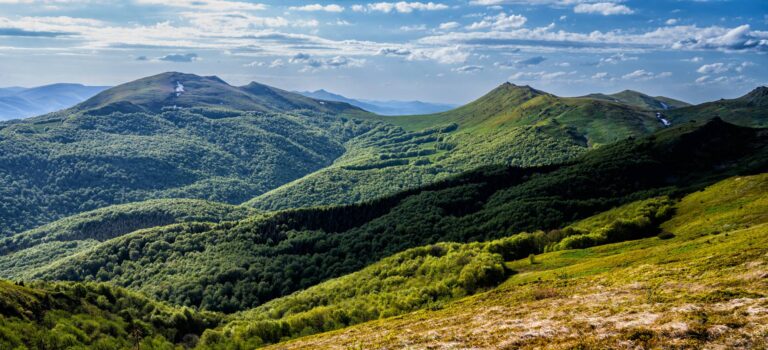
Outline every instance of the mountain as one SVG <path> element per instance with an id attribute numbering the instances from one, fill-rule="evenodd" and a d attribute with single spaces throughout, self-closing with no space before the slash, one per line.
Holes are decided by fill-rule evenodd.
<path id="1" fill-rule="evenodd" d="M 673 123 L 679 123 L 699 120 L 704 116 L 715 116 L 736 124 L 740 125 L 760 127 L 768 127 L 768 87 L 761 86 L 742 96 L 734 99 L 723 99 L 716 101 L 703 103 L 698 105 L 681 108 L 665 112 L 665 116 L 670 119 Z"/>
<path id="2" fill-rule="evenodd" d="M 0 123 L 0 204 L 0 236 L 18 233 L 67 216 L 111 205 L 160 198 L 190 198 L 237 204 L 329 165 L 345 152 L 345 142 L 374 129 L 380 123 L 354 120 L 331 111 L 340 110 L 358 113 L 362 110 L 339 103 L 326 103 L 254 83 L 242 88 L 231 87 L 217 78 L 167 73 L 111 88 L 72 108 L 38 117 Z M 246 112 L 231 108 L 242 108 L 266 110 L 290 109 L 290 113 Z M 178 98 L 169 91 L 177 81 L 188 85 Z M 169 98 L 184 109 L 162 108 Z M 384 132 L 389 128 L 382 126 L 375 129 Z"/>
<path id="3" fill-rule="evenodd" d="M 4 120 L 25 118 L 40 115 L 73 106 L 108 88 L 101 86 L 86 86 L 79 84 L 66 84 L 62 83 L 29 88 L 24 88 L 16 87 L 0 89 L 0 120 Z"/>
<path id="4" fill-rule="evenodd" d="M 626 90 L 609 95 L 597 93 L 584 96 L 584 98 L 598 99 L 625 104 L 649 110 L 667 110 L 690 106 L 690 104 L 685 102 L 662 96 L 652 97 L 636 91 L 630 90 Z"/>
<path id="5" fill-rule="evenodd" d="M 364 114 L 365 112 L 356 107 L 343 103 L 317 100 L 276 88 L 254 82 L 242 87 L 231 86 L 216 76 L 206 77 L 175 72 L 168 72 L 133 81 L 107 90 L 76 106 L 71 110 L 93 114 L 108 114 L 114 112 L 144 112 L 157 113 L 166 108 L 177 108 L 200 107 L 232 109 L 243 111 L 274 112 L 285 112 L 295 110 L 308 110 L 321 113 L 340 114 Z"/>
<path id="6" fill-rule="evenodd" d="M 391 100 L 387 101 L 367 100 L 358 100 L 350 98 L 321 89 L 314 91 L 309 91 L 297 92 L 303 95 L 309 97 L 322 100 L 344 102 L 349 104 L 380 115 L 393 116 L 424 114 L 441 112 L 457 107 L 453 105 L 433 103 L 418 101 L 401 101 Z"/>
<path id="7" fill-rule="evenodd" d="M 497 167 L 476 171 L 426 187 L 355 205 L 286 210 L 235 222 L 212 223 L 184 223 L 144 230 L 111 239 L 78 253 L 41 264 L 42 268 L 24 271 L 13 279 L 80 280 L 101 280 L 139 290 L 172 303 L 228 312 L 246 309 L 335 277 L 356 271 L 378 260 L 409 248 L 446 241 L 459 242 L 487 241 L 507 236 L 511 232 L 540 229 L 550 230 L 610 208 L 642 199 L 691 193 L 719 180 L 736 175 L 768 171 L 768 136 L 762 130 L 734 126 L 718 119 L 702 124 L 686 124 L 651 135 L 600 147 L 567 164 L 533 168 Z"/>
<path id="8" fill-rule="evenodd" d="M 464 106 L 445 112 L 427 115 L 390 117 L 376 116 L 365 118 L 399 126 L 404 130 L 385 138 L 371 140 L 355 139 L 346 144 L 347 152 L 331 166 L 255 198 L 247 204 L 266 210 L 306 206 L 348 203 L 375 198 L 426 184 L 479 167 L 496 164 L 520 166 L 534 166 L 566 162 L 592 148 L 634 136 L 646 135 L 664 127 L 651 112 L 622 104 L 600 100 L 577 98 L 562 98 L 530 87 L 504 83 L 478 99 Z M 338 190 L 337 179 L 343 179 L 343 191 Z"/>
<path id="9" fill-rule="evenodd" d="M 765 345 L 763 333 L 756 325 L 765 324 L 767 316 L 762 310 L 765 297 L 765 255 L 768 251 L 768 174 L 730 178 L 674 201 L 672 214 L 657 225 L 659 234 L 636 237 L 629 241 L 584 248 L 548 252 L 523 259 L 505 259 L 509 275 L 498 287 L 456 301 L 423 305 L 421 310 L 396 317 L 383 317 L 357 326 L 283 342 L 265 349 L 342 349 L 349 348 L 392 349 L 408 344 L 410 348 L 538 348 L 571 349 L 663 348 L 673 346 L 688 348 L 759 348 Z M 271 313 L 259 308 L 210 333 L 220 336 L 215 344 L 234 344 L 246 340 L 271 342 L 273 338 L 267 326 L 286 324 L 284 335 L 289 335 L 290 325 L 305 325 L 319 331 L 336 329 L 333 324 L 350 324 L 345 315 L 358 315 L 372 305 L 396 308 L 421 299 L 396 294 L 390 303 L 360 305 L 354 303 L 375 300 L 376 295 L 347 285 L 354 293 L 316 296 L 309 293 L 344 284 L 356 276 L 350 275 L 269 303 L 280 312 Z M 599 215 L 576 224 L 595 233 L 606 232 L 606 228 L 626 226 L 637 219 L 636 213 L 607 212 L 612 218 L 606 221 Z M 439 259 L 439 255 L 430 256 L 427 246 L 422 258 L 400 256 L 399 264 L 388 261 L 387 271 L 406 271 Z M 333 302 L 328 309 L 316 302 L 347 297 L 340 311 Z M 396 281 L 403 284 L 420 280 L 424 268 Z M 419 285 L 423 290 L 442 291 L 440 280 Z M 483 248 L 467 246 L 449 247 L 452 251 Z M 374 275 L 363 283 L 386 278 Z M 474 259 L 473 264 L 487 263 Z"/>

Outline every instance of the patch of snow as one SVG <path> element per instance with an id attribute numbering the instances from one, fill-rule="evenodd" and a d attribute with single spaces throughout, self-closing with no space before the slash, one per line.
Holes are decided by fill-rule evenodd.
<path id="1" fill-rule="evenodd" d="M 666 103 L 659 101 L 661 102 L 659 102 L 664 110 L 668 110 L 670 108 L 669 105 L 665 104 Z"/>
<path id="2" fill-rule="evenodd" d="M 664 115 L 659 112 L 656 112 L 656 117 L 665 127 L 671 125 L 671 122 L 667 119 L 664 116 Z"/>
<path id="3" fill-rule="evenodd" d="M 177 80 L 175 89 L 176 95 L 177 97 L 181 95 L 184 91 L 185 93 L 184 85 L 178 81 Z"/>

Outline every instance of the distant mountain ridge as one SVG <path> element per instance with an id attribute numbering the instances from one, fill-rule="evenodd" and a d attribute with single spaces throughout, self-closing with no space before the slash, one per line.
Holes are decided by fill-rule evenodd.
<path id="1" fill-rule="evenodd" d="M 107 86 L 88 86 L 80 84 L 61 83 L 53 84 L 30 88 L 16 87 L 0 88 L 0 120 L 6 120 L 32 117 L 70 107 L 87 99 L 108 88 Z"/>
<path id="2" fill-rule="evenodd" d="M 426 102 L 414 100 L 410 101 L 386 100 L 388 101 L 360 99 L 353 99 L 321 89 L 313 91 L 296 91 L 298 93 L 311 98 L 348 103 L 374 113 L 388 116 L 407 115 L 426 114 L 446 111 L 457 107 L 456 105 Z"/>
<path id="3" fill-rule="evenodd" d="M 619 103 L 625 104 L 641 108 L 653 110 L 667 110 L 690 106 L 692 104 L 663 96 L 657 96 L 653 97 L 637 91 L 629 90 L 625 90 L 617 93 L 611 94 L 595 93 L 584 96 L 584 98 L 588 98 L 604 100 Z"/>

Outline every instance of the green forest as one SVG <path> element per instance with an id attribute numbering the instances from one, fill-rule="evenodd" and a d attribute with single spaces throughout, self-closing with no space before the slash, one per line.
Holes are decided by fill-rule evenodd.
<path id="1" fill-rule="evenodd" d="M 218 78 L 170 72 L 145 78 L 105 90 L 73 108 L 23 120 L 0 122 L 0 318 L 0 349 L 175 349 L 334 348 L 345 349 L 442 348 L 437 329 L 475 347 L 519 348 L 544 346 L 547 338 L 533 333 L 526 339 L 501 343 L 505 330 L 524 326 L 545 335 L 548 324 L 582 334 L 559 341 L 573 349 L 612 348 L 619 343 L 659 349 L 669 337 L 679 337 L 678 348 L 695 348 L 727 333 L 758 349 L 751 324 L 766 322 L 754 301 L 765 297 L 765 256 L 768 155 L 768 89 L 761 87 L 740 98 L 695 104 L 629 91 L 564 98 L 526 86 L 504 83 L 473 102 L 449 111 L 427 115 L 388 117 L 375 115 L 345 103 L 319 100 L 254 82 L 237 88 Z M 557 314 L 571 308 L 588 315 L 594 298 L 615 301 L 614 307 L 600 311 L 615 316 L 603 337 L 592 337 L 599 323 L 564 324 L 564 315 L 540 321 L 545 309 Z M 640 327 L 618 327 L 623 321 L 650 314 Z M 729 309 L 716 306 L 735 300 L 747 303 Z M 184 94 L 172 92 L 177 81 L 184 80 Z M 533 311 L 513 321 L 522 305 Z M 672 126 L 656 118 L 661 110 Z M 473 326 L 462 329 L 452 318 Z M 673 326 L 687 321 L 685 331 Z M 493 322 L 477 325 L 481 317 Z"/>

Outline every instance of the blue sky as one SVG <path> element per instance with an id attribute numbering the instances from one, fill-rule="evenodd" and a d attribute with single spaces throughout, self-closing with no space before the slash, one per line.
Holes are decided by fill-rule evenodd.
<path id="1" fill-rule="evenodd" d="M 489 0 L 377 2 L 338 1 L 130 0 L 0 0 L 0 86 L 32 86 L 58 82 L 111 85 L 170 70 L 206 75 L 216 75 L 237 86 L 256 81 L 291 90 L 312 90 L 322 88 L 356 98 L 383 99 L 410 99 L 454 103 L 466 103 L 503 82 L 528 85 L 563 96 L 634 89 L 654 95 L 664 95 L 694 102 L 739 96 L 759 85 L 768 85 L 768 1 L 708 0 L 639 1 L 599 0 Z"/>

